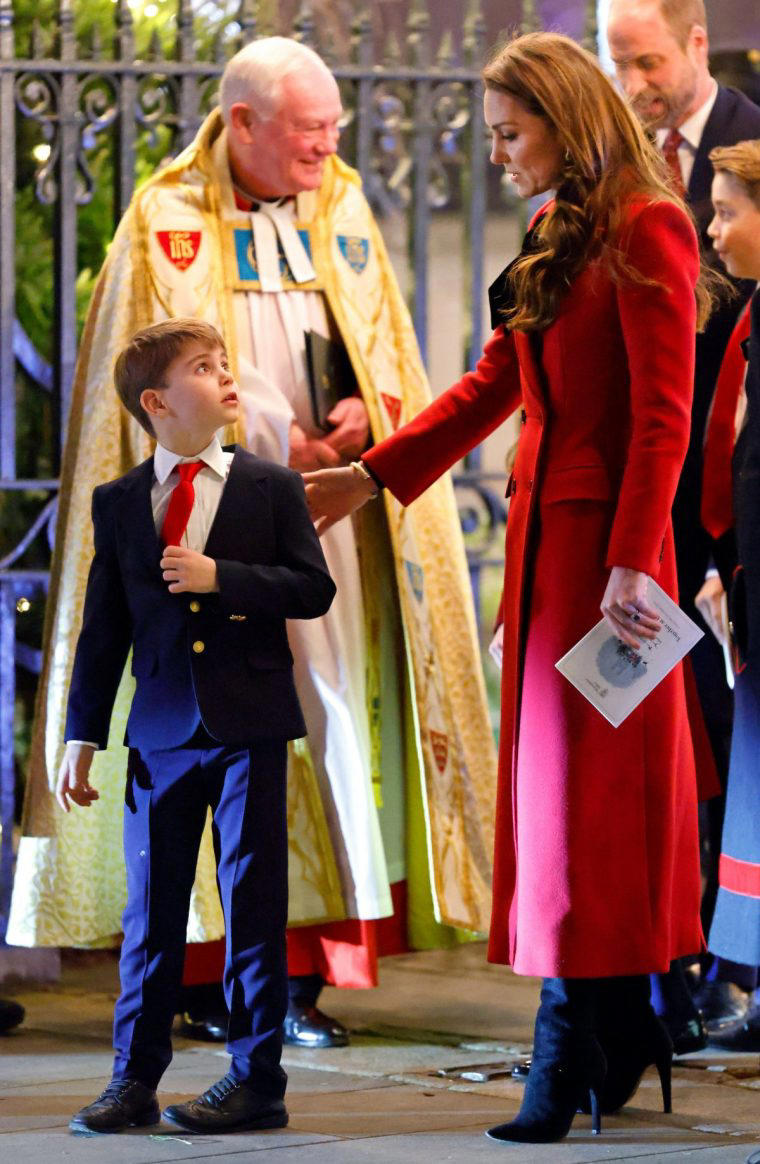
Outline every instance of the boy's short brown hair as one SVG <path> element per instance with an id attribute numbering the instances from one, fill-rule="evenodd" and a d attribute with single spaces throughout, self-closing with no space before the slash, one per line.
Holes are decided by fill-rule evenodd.
<path id="1" fill-rule="evenodd" d="M 116 359 L 114 370 L 115 387 L 123 404 L 151 436 L 155 436 L 154 427 L 139 400 L 144 390 L 164 386 L 162 381 L 168 367 L 189 342 L 206 343 L 225 350 L 226 346 L 219 331 L 207 322 L 191 317 L 178 317 L 161 321 L 137 331 Z"/>
<path id="2" fill-rule="evenodd" d="M 734 178 L 744 189 L 747 195 L 760 210 L 760 140 L 754 139 L 737 143 L 731 146 L 719 147 L 712 150 L 708 156 L 716 173 L 725 173 Z"/>

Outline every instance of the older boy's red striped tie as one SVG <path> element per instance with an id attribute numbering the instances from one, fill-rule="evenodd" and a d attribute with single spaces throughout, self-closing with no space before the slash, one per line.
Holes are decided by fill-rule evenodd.
<path id="1" fill-rule="evenodd" d="M 180 479 L 172 492 L 162 528 L 161 537 L 164 545 L 181 545 L 181 539 L 185 532 L 195 499 L 193 480 L 205 463 L 200 461 L 182 462 L 177 465 Z"/>

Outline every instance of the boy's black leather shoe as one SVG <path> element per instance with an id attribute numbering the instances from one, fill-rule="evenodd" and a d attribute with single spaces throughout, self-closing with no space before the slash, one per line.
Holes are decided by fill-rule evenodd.
<path id="1" fill-rule="evenodd" d="M 183 1104 L 170 1105 L 163 1113 L 166 1120 L 187 1130 L 199 1133 L 219 1133 L 270 1129 L 285 1127 L 288 1122 L 288 1114 L 283 1100 L 260 1095 L 249 1085 L 235 1079 L 232 1075 L 228 1074 L 195 1099 Z"/>
<path id="2" fill-rule="evenodd" d="M 161 1117 L 155 1091 L 135 1080 L 125 1079 L 113 1079 L 97 1099 L 79 1111 L 70 1121 L 69 1127 L 72 1132 L 81 1134 L 118 1132 L 128 1127 L 153 1125 L 158 1123 Z"/>

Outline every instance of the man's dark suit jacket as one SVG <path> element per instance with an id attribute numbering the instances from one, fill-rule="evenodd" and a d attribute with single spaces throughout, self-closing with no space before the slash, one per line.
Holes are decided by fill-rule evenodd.
<path id="1" fill-rule="evenodd" d="M 704 331 L 697 336 L 695 385 L 690 443 L 673 509 L 681 603 L 694 616 L 692 601 L 702 584 L 711 553 L 710 540 L 700 523 L 703 442 L 707 418 L 725 348 L 741 308 L 754 287 L 750 281 L 736 283 L 738 298 L 721 303 L 713 313 Z M 712 244 L 706 232 L 713 215 L 710 197 L 713 169 L 708 157 L 712 149 L 760 137 L 760 108 L 737 90 L 719 87 L 714 105 L 705 127 L 696 154 L 687 192 L 687 200 L 696 219 L 704 254 L 710 259 Z"/>
<path id="2" fill-rule="evenodd" d="M 159 565 L 162 552 L 151 509 L 152 457 L 122 477 L 94 489 L 92 506 L 95 546 L 70 688 L 65 738 L 91 741 L 105 748 L 115 696 L 131 645 L 136 686 L 124 742 L 142 752 L 178 747 L 188 741 L 200 724 L 219 743 L 245 745 L 263 738 L 298 738 L 306 731 L 295 690 L 285 620 L 318 617 L 326 612 L 336 591 L 307 509 L 300 474 L 236 448 L 217 512 L 204 552 L 217 561 L 218 594 L 169 593 Z"/>

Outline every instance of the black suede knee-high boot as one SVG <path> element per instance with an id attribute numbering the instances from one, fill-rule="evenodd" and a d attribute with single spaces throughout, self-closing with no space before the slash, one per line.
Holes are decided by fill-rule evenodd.
<path id="1" fill-rule="evenodd" d="M 673 1048 L 668 1031 L 651 1006 L 649 977 L 642 975 L 616 977 L 599 980 L 597 1016 L 597 1034 L 607 1061 L 607 1073 L 600 1100 L 601 1112 L 606 1113 L 616 1112 L 630 1100 L 637 1088 L 644 1072 L 651 1065 L 656 1066 L 660 1077 L 664 1112 L 671 1112 L 671 1063 Z"/>
<path id="2" fill-rule="evenodd" d="M 585 1101 L 591 1107 L 594 1134 L 600 1131 L 598 1099 L 605 1077 L 605 1057 L 595 1036 L 597 979 L 550 978 L 544 980 L 539 1010 L 536 1019 L 532 1061 L 523 1103 L 516 1119 L 490 1129 L 486 1134 L 492 1139 L 529 1143 L 549 1143 L 563 1138 L 568 1132 L 579 1106 Z"/>

